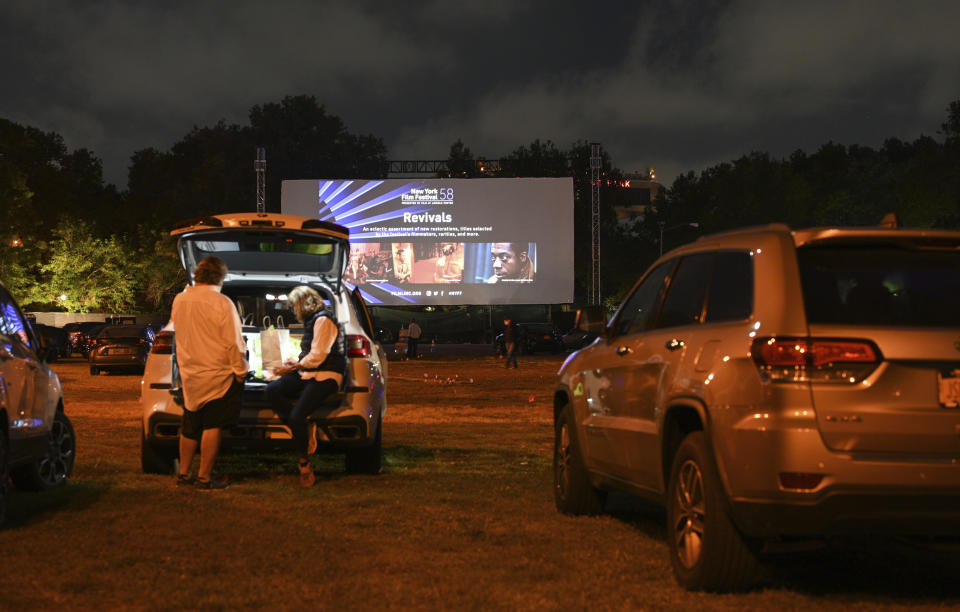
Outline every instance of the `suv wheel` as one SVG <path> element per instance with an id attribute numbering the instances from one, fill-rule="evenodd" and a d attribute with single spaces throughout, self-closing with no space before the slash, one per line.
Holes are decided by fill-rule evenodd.
<path id="1" fill-rule="evenodd" d="M 141 430 L 141 465 L 143 473 L 154 474 L 173 474 L 176 470 L 178 458 L 173 450 L 158 448 L 147 441 L 143 432 Z"/>
<path id="2" fill-rule="evenodd" d="M 18 488 L 23 490 L 42 491 L 56 488 L 65 484 L 72 471 L 75 457 L 76 445 L 74 430 L 70 421 L 62 411 L 57 411 L 47 440 L 46 451 L 44 455 L 18 468 L 11 473 L 14 483 Z"/>
<path id="3" fill-rule="evenodd" d="M 556 506 L 560 512 L 570 515 L 595 515 L 603 512 L 605 499 L 605 494 L 591 485 L 576 435 L 571 405 L 567 404 L 562 409 L 555 427 L 554 473 L 554 489 Z"/>
<path id="4" fill-rule="evenodd" d="M 683 440 L 673 460 L 668 488 L 667 507 L 667 528 L 672 564 L 677 581 L 684 587 L 691 590 L 724 591 L 747 587 L 756 570 L 756 559 L 730 518 L 718 471 L 708 451 L 705 434 L 695 430 Z"/>
<path id="5" fill-rule="evenodd" d="M 373 443 L 369 446 L 346 450 L 346 472 L 353 474 L 365 474 L 376 475 L 381 473 L 382 469 L 382 418 L 380 419 Z"/>

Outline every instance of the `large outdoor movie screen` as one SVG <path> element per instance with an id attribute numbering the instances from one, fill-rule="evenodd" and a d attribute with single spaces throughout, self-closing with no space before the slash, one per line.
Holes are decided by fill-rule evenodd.
<path id="1" fill-rule="evenodd" d="M 359 287 L 368 303 L 388 305 L 529 304 L 569 303 L 573 301 L 573 184 L 571 178 L 494 178 L 484 179 L 289 180 L 282 182 L 281 213 L 324 219 L 349 228 L 351 252 L 344 276 L 345 283 Z"/>

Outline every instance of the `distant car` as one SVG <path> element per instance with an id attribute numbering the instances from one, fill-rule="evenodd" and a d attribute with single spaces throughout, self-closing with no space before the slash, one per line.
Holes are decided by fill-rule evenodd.
<path id="1" fill-rule="evenodd" d="M 726 590 L 748 587 L 755 579 L 758 552 L 843 535 L 919 536 L 919 541 L 960 537 L 960 231 L 895 229 L 880 227 L 794 229 L 776 224 L 710 235 L 665 254 L 642 276 L 594 343 L 572 354 L 561 368 L 554 393 L 554 491 L 557 510 L 574 515 L 602 513 L 606 492 L 620 490 L 665 505 L 667 547 L 676 580 L 687 589 Z"/>
<path id="2" fill-rule="evenodd" d="M 34 324 L 33 327 L 41 337 L 43 344 L 43 352 L 44 356 L 47 360 L 52 362 L 61 357 L 66 358 L 72 355 L 73 349 L 68 332 L 62 328 L 57 327 L 44 324 Z"/>
<path id="3" fill-rule="evenodd" d="M 599 335 L 596 333 L 574 328 L 563 335 L 561 339 L 564 349 L 569 350 L 577 350 L 586 346 L 594 341 Z"/>
<path id="4" fill-rule="evenodd" d="M 58 377 L 49 367 L 41 355 L 41 341 L 11 295 L 0 283 L 0 523 L 4 521 L 10 480 L 21 490 L 44 490 L 62 486 L 71 474 L 75 456 L 75 440 L 73 427 L 64 412 L 62 392 Z"/>
<path id="5" fill-rule="evenodd" d="M 94 336 L 106 324 L 103 322 L 96 322 L 86 321 L 65 324 L 63 328 L 67 333 L 72 347 L 72 352 L 86 356 L 90 345 L 94 339 L 90 336 Z"/>
<path id="6" fill-rule="evenodd" d="M 91 375 L 96 375 L 103 371 L 108 371 L 117 369 L 132 370 L 142 373 L 154 341 L 154 332 L 148 325 L 109 325 L 102 328 L 97 335 L 94 343 L 89 351 L 88 357 Z"/>
<path id="7" fill-rule="evenodd" d="M 564 348 L 561 335 L 559 329 L 551 323 L 517 323 L 518 343 L 518 354 L 533 354 L 537 352 L 560 353 Z M 504 333 L 502 332 L 495 337 L 494 343 L 497 354 L 502 355 L 506 353 L 505 346 Z"/>
<path id="8" fill-rule="evenodd" d="M 238 424 L 223 433 L 223 449 L 292 449 L 292 434 L 264 397 L 267 376 L 262 363 L 261 333 L 282 319 L 289 328 L 292 356 L 299 354 L 303 327 L 297 323 L 285 294 L 297 285 L 308 285 L 322 295 L 344 336 L 346 361 L 341 390 L 316 406 L 308 421 L 316 424 L 315 435 L 321 452 L 344 452 L 346 470 L 351 473 L 380 474 L 382 467 L 382 428 L 386 411 L 387 355 L 375 337 L 373 323 L 359 291 L 344 284 L 342 275 L 350 250 L 348 229 L 335 224 L 299 216 L 267 213 L 233 213 L 179 223 L 174 230 L 185 271 L 191 279 L 197 263 L 210 254 L 223 258 L 229 270 L 221 291 L 237 304 L 247 345 L 251 371 L 246 379 Z M 173 473 L 177 459 L 183 404 L 175 347 L 175 330 L 165 328 L 159 332 L 141 382 L 141 466 L 145 473 Z"/>

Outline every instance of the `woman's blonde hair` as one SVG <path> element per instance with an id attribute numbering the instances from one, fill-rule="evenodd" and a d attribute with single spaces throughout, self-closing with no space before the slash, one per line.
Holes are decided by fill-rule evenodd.
<path id="1" fill-rule="evenodd" d="M 297 319 L 302 322 L 306 322 L 312 315 L 324 308 L 324 303 L 322 298 L 318 292 L 311 287 L 302 285 L 294 288 L 288 295 L 288 303 L 292 309 Z"/>

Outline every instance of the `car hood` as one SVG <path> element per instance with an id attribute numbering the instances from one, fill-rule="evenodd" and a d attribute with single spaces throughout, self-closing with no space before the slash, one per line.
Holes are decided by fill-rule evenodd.
<path id="1" fill-rule="evenodd" d="M 339 284 L 344 270 L 349 252 L 348 229 L 338 225 L 305 217 L 268 213 L 234 213 L 184 221 L 177 224 L 171 234 L 178 237 L 178 249 L 183 266 L 191 279 L 198 263 L 210 254 L 220 258 L 227 264 L 228 274 L 224 281 L 225 285 L 240 282 L 310 282 L 319 280 Z"/>

